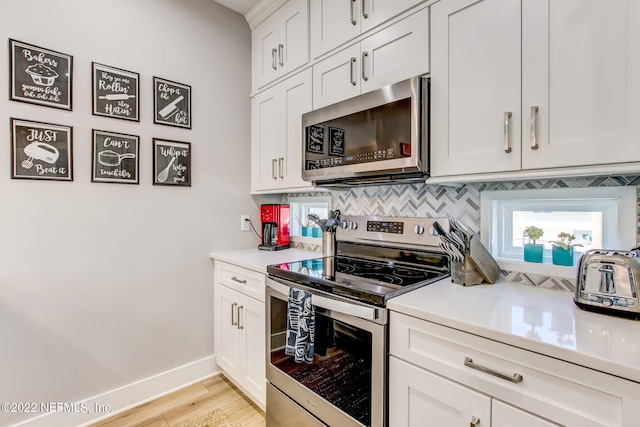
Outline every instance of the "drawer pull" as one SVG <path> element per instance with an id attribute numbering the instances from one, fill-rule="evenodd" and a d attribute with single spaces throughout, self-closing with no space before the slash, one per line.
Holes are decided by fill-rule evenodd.
<path id="1" fill-rule="evenodd" d="M 232 280 L 239 283 L 244 284 L 248 283 L 247 282 L 247 281 L 243 279 L 239 279 L 235 276 L 232 276 L 231 279 Z"/>
<path id="2" fill-rule="evenodd" d="M 470 423 L 470 427 L 477 427 L 480 423 L 480 419 L 476 416 L 472 416 Z"/>
<path id="3" fill-rule="evenodd" d="M 467 356 L 464 361 L 464 365 L 473 369 L 479 370 L 480 371 L 509 381 L 515 383 L 519 383 L 523 381 L 523 376 L 519 373 L 515 373 L 511 376 L 501 373 L 492 369 L 488 368 L 478 365 L 473 362 L 472 358 Z"/>

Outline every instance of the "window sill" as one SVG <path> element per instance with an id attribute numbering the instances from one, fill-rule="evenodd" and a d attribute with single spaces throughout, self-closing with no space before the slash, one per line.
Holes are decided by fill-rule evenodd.
<path id="1" fill-rule="evenodd" d="M 576 279 L 577 275 L 577 266 L 568 267 L 566 266 L 561 266 L 545 263 L 535 263 L 502 259 L 496 257 L 496 260 L 502 270 L 512 271 L 557 277 L 565 278 Z"/>

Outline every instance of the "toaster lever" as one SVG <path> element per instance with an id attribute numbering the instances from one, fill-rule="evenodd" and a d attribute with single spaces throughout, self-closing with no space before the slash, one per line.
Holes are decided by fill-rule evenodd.
<path id="1" fill-rule="evenodd" d="M 599 291 L 602 293 L 615 294 L 616 292 L 615 288 L 614 275 L 614 268 L 610 265 L 604 265 L 597 270 L 601 272 L 600 288 Z"/>

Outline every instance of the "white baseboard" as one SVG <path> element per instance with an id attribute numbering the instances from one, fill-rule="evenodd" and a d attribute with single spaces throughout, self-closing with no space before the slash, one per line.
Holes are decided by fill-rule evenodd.
<path id="1" fill-rule="evenodd" d="M 16 424 L 12 427 L 52 427 L 87 426 L 96 422 L 145 403 L 211 376 L 219 373 L 215 360 L 215 355 L 204 358 L 124 386 L 78 402 L 74 405 L 73 409 L 61 407 L 58 412 L 49 412 Z M 109 412 L 104 411 L 108 406 Z"/>

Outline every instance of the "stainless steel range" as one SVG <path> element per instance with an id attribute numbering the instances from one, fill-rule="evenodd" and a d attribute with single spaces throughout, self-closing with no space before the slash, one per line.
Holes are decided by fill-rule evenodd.
<path id="1" fill-rule="evenodd" d="M 448 229 L 448 219 L 392 217 L 377 217 L 345 216 L 336 232 L 336 256 L 269 266 L 267 282 L 267 427 L 308 426 L 360 426 L 383 427 L 388 425 L 386 410 L 387 352 L 387 300 L 398 295 L 432 283 L 449 275 L 449 257 L 439 249 L 439 238 L 433 230 L 434 220 Z M 308 363 L 295 363 L 294 357 L 285 353 L 289 294 L 292 288 L 309 292 L 315 314 L 315 328 L 313 360 Z"/>

